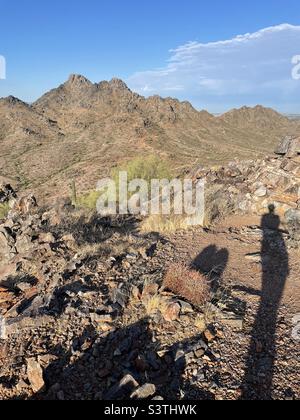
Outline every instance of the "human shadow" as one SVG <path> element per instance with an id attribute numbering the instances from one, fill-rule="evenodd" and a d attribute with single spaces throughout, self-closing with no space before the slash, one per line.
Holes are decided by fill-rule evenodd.
<path id="1" fill-rule="evenodd" d="M 261 225 L 263 236 L 261 247 L 262 273 L 262 280 L 261 299 L 259 307 L 251 334 L 251 342 L 246 363 L 245 373 L 242 385 L 242 400 L 272 400 L 272 391 L 275 368 L 275 363 L 277 355 L 276 342 L 276 330 L 280 305 L 289 271 L 289 258 L 283 234 L 280 230 L 280 217 L 275 214 L 275 205 L 269 205 L 269 213 L 262 217 Z"/>

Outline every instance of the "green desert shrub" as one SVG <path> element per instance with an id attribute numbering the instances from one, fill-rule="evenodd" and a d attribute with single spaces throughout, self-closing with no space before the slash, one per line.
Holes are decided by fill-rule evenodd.
<path id="1" fill-rule="evenodd" d="M 0 204 L 0 219 L 5 219 L 7 217 L 9 210 L 9 205 L 5 203 L 6 204 Z"/>
<path id="2" fill-rule="evenodd" d="M 91 210 L 95 210 L 96 208 L 97 200 L 99 199 L 100 193 L 101 192 L 96 191 L 92 191 L 77 197 L 76 202 L 76 207 L 83 208 Z"/>
<path id="3" fill-rule="evenodd" d="M 154 155 L 151 155 L 146 157 L 144 156 L 138 157 L 130 161 L 125 164 L 113 169 L 112 173 L 112 177 L 118 185 L 119 176 L 119 172 L 123 171 L 127 172 L 128 178 L 128 183 L 135 179 L 142 179 L 146 181 L 150 184 L 152 179 L 170 179 L 171 177 L 170 171 L 168 167 L 167 162 L 162 159 L 158 156 Z"/>

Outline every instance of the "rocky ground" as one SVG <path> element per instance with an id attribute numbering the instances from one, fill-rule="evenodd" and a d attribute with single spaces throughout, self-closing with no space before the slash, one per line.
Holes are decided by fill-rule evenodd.
<path id="1" fill-rule="evenodd" d="M 202 399 L 223 400 L 254 399 L 300 399 L 299 375 L 300 361 L 299 331 L 296 324 L 300 314 L 299 251 L 287 231 L 268 226 L 261 217 L 230 217 L 210 230 L 198 228 L 166 236 L 139 233 L 138 221 L 132 218 L 111 220 L 78 213 L 66 205 L 49 213 L 37 208 L 33 198 L 29 197 L 18 204 L 0 228 L 1 270 L 0 307 L 1 314 L 0 365 L 0 399 L 151 399 Z M 206 275 L 217 285 L 208 303 L 200 308 L 162 288 L 165 272 L 173 262 L 181 262 Z M 8 189 L 6 195 L 14 195 Z"/>

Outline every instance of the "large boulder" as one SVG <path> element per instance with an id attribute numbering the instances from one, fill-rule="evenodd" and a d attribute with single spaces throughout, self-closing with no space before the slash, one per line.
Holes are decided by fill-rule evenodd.
<path id="1" fill-rule="evenodd" d="M 15 239 L 14 235 L 12 231 L 9 227 L 3 225 L 1 226 L 0 227 L 0 264 L 9 262 L 16 254 L 17 252 L 15 246 Z"/>
<path id="2" fill-rule="evenodd" d="M 288 227 L 291 238 L 293 242 L 299 246 L 300 244 L 300 208 L 296 209 L 291 209 L 286 212 L 285 217 L 285 221 Z"/>
<path id="3" fill-rule="evenodd" d="M 286 212 L 285 216 L 285 220 L 287 224 L 299 224 L 300 226 L 300 208 L 296 209 L 291 209 Z"/>
<path id="4" fill-rule="evenodd" d="M 9 218 L 15 219 L 16 218 L 26 216 L 27 216 L 34 211 L 33 210 L 37 208 L 37 203 L 36 199 L 33 194 L 29 194 L 25 196 L 24 196 L 19 199 L 16 199 L 13 203 L 11 207 L 12 207 L 9 215 Z"/>
<path id="5" fill-rule="evenodd" d="M 16 198 L 16 194 L 14 190 L 11 186 L 12 185 L 7 184 L 1 185 L 0 183 L 0 204 L 10 203 L 9 202 L 9 201 Z"/>

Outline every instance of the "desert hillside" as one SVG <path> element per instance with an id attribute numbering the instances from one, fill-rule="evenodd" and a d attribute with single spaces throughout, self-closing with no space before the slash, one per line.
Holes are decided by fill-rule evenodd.
<path id="1" fill-rule="evenodd" d="M 34 103 L 30 105 L 12 97 L 0 99 L 0 141 L 1 145 L 0 166 L 0 178 L 24 189 L 32 189 L 40 196 L 51 198 L 58 195 L 67 193 L 71 180 L 75 179 L 80 191 L 92 189 L 100 176 L 107 175 L 113 166 L 136 155 L 153 153 L 158 154 L 168 161 L 176 175 L 196 165 L 208 165 L 223 164 L 234 158 L 257 158 L 272 152 L 282 135 L 295 134 L 299 129 L 299 122 L 290 120 L 274 111 L 260 106 L 235 110 L 216 117 L 205 111 L 198 112 L 190 103 L 156 96 L 147 99 L 131 91 L 121 80 L 115 79 L 94 84 L 82 76 L 72 74 L 66 83 L 47 93 Z"/>

